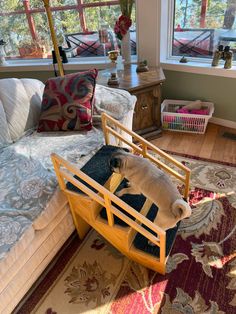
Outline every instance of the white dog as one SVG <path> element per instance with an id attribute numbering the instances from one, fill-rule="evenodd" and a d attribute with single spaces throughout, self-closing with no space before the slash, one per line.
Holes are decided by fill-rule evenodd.
<path id="1" fill-rule="evenodd" d="M 154 221 L 154 223 L 164 230 L 175 227 L 177 222 L 191 215 L 191 209 L 187 202 L 183 200 L 181 195 L 174 184 L 173 184 L 168 175 L 159 169 L 147 159 L 122 151 L 120 151 L 113 154 L 110 161 L 110 166 L 112 171 L 122 174 L 129 182 L 129 186 L 123 189 L 117 193 L 117 196 L 121 196 L 124 194 L 142 194 L 149 199 L 159 208 L 158 213 Z"/>

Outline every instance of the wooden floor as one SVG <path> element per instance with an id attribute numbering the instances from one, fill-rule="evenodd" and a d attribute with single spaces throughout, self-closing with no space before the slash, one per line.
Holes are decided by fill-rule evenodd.
<path id="1" fill-rule="evenodd" d="M 236 140 L 230 139 L 222 136 L 224 132 L 228 132 L 232 133 L 236 135 L 236 129 L 231 129 L 217 125 L 209 123 L 206 131 L 204 135 L 198 134 L 194 134 L 179 132 L 163 131 L 162 136 L 159 138 L 152 140 L 151 142 L 161 149 L 173 152 L 181 153 L 214 160 L 227 162 L 236 164 Z"/>

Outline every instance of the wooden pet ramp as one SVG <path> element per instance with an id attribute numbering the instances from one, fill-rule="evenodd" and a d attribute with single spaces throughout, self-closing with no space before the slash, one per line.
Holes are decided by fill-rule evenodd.
<path id="1" fill-rule="evenodd" d="M 106 114 L 102 114 L 102 120 L 103 130 L 106 144 L 80 169 L 56 154 L 52 154 L 52 159 L 60 187 L 65 193 L 68 199 L 75 225 L 80 238 L 83 239 L 87 232 L 92 227 L 120 251 L 129 258 L 147 267 L 164 275 L 167 259 L 176 236 L 178 225 L 174 228 L 167 230 L 166 232 L 152 222 L 156 216 L 158 208 L 142 195 L 125 195 L 118 197 L 114 193 L 126 184 L 125 180 L 120 174 L 112 173 L 109 166 L 109 161 L 112 154 L 117 150 L 126 147 L 130 149 L 134 153 L 142 155 L 144 158 L 148 158 L 160 168 L 180 180 L 185 186 L 183 197 L 187 199 L 189 190 L 190 170 L 182 164 L 135 133 L 127 129 L 117 121 Z M 158 160 L 157 157 L 161 157 L 162 161 Z M 175 170 L 172 168 L 178 169 L 181 174 Z M 133 137 L 135 143 L 131 142 Z"/>

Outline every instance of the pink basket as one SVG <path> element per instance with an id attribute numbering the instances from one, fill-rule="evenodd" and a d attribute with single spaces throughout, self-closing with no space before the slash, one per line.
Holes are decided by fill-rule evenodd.
<path id="1" fill-rule="evenodd" d="M 177 131 L 193 133 L 204 134 L 207 126 L 208 120 L 211 118 L 214 111 L 214 104 L 210 102 L 202 102 L 204 111 L 209 113 L 206 115 L 199 114 L 183 113 L 177 113 L 176 111 L 180 109 L 191 101 L 179 100 L 171 100 L 167 99 L 162 102 L 161 108 L 161 114 L 162 128 L 167 129 L 173 131 Z"/>

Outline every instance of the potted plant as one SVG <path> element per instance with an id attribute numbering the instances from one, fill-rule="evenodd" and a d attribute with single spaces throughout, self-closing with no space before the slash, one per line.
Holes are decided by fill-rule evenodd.
<path id="1" fill-rule="evenodd" d="M 20 42 L 18 46 L 19 53 L 21 58 L 47 58 L 47 53 L 46 44 L 41 40 L 36 40 L 30 39 L 32 40 L 25 40 Z"/>

